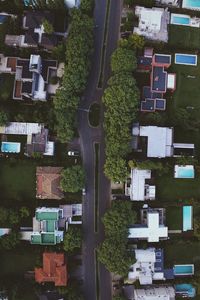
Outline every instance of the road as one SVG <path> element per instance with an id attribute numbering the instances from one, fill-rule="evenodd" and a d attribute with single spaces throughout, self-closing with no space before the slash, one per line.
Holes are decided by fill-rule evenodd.
<path id="1" fill-rule="evenodd" d="M 95 26 L 95 44 L 91 70 L 86 90 L 82 101 L 79 108 L 78 119 L 78 125 L 83 162 L 86 172 L 86 195 L 83 204 L 83 230 L 84 234 L 83 251 L 84 292 L 86 300 L 94 300 L 98 299 L 96 293 L 96 273 L 95 250 L 99 244 L 104 240 L 104 228 L 101 219 L 107 209 L 110 205 L 110 183 L 104 175 L 103 168 L 105 160 L 105 149 L 103 125 L 103 113 L 102 98 L 104 90 L 106 87 L 107 80 L 110 76 L 110 57 L 117 45 L 119 33 L 121 10 L 122 5 L 120 0 L 111 0 L 108 24 L 108 32 L 105 56 L 105 62 L 103 88 L 99 89 L 97 88 L 100 70 L 101 51 L 103 42 L 104 29 L 104 25 L 106 13 L 107 0 L 96 0 L 96 4 L 94 12 Z M 112 291 L 111 289 L 112 283 L 110 274 L 103 265 L 99 263 L 99 287 L 100 293 L 99 300 L 112 300 Z M 100 146 L 99 171 L 99 209 L 98 230 L 95 234 L 95 193 L 94 189 L 95 167 L 95 158 L 93 145 L 97 141 Z M 91 128 L 88 123 L 88 115 L 87 110 L 93 102 L 98 102 L 101 106 L 101 122 L 98 128 Z"/>

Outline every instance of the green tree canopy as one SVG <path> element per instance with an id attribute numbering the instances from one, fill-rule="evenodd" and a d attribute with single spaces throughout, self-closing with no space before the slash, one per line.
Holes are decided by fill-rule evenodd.
<path id="1" fill-rule="evenodd" d="M 130 265 L 134 263 L 134 254 L 127 250 L 128 226 L 135 223 L 136 219 L 136 215 L 132 208 L 132 203 L 127 201 L 117 201 L 119 200 L 113 202 L 111 207 L 105 214 L 103 218 L 103 223 L 105 227 L 105 233 L 106 237 L 103 243 L 98 250 L 98 258 L 106 267 L 109 271 L 122 276 L 127 276 L 128 270 Z"/>
<path id="2" fill-rule="evenodd" d="M 85 185 L 85 174 L 84 170 L 81 165 L 77 165 L 65 169 L 62 171 L 61 178 L 61 187 L 64 192 L 69 192 L 74 193 L 80 191 Z"/>
<path id="3" fill-rule="evenodd" d="M 0 126 L 3 126 L 7 124 L 8 122 L 8 116 L 6 112 L 4 111 L 0 111 Z"/>
<path id="4" fill-rule="evenodd" d="M 69 227 L 68 231 L 65 234 L 64 239 L 64 243 L 63 247 L 66 252 L 72 252 L 76 249 L 80 249 L 82 244 L 82 233 L 81 228 L 77 227 Z"/>
<path id="5" fill-rule="evenodd" d="M 12 231 L 10 231 L 12 232 L 8 234 L 1 237 L 0 240 L 0 249 L 10 250 L 16 247 L 20 242 L 20 234 L 18 232 Z"/>
<path id="6" fill-rule="evenodd" d="M 52 34 L 54 31 L 53 25 L 50 23 L 49 22 L 47 19 L 44 19 L 42 23 L 42 24 L 44 28 L 44 32 L 48 34 Z"/>
<path id="7" fill-rule="evenodd" d="M 135 54 L 136 53 L 132 50 L 131 50 L 124 48 L 123 48 L 120 47 L 116 49 L 112 55 L 111 60 L 111 68 L 114 73 L 127 72 L 131 72 L 135 70 L 137 64 L 137 60 Z"/>

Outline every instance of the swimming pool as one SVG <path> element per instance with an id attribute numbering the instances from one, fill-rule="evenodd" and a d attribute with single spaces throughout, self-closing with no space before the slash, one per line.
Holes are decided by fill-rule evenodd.
<path id="1" fill-rule="evenodd" d="M 181 295 L 183 297 L 187 297 L 192 298 L 196 296 L 196 291 L 195 286 L 194 288 L 192 284 L 179 284 L 175 285 L 175 290 L 176 294 Z"/>
<path id="2" fill-rule="evenodd" d="M 200 10 L 200 0 L 183 0 L 182 4 L 182 8 L 195 9 L 193 10 L 197 9 L 195 10 Z"/>
<path id="3" fill-rule="evenodd" d="M 197 66 L 197 55 L 186 54 L 176 53 L 175 56 L 175 64 L 189 65 L 196 66 Z"/>
<path id="4" fill-rule="evenodd" d="M 171 14 L 171 24 L 178 25 L 185 25 L 190 26 L 190 16 L 178 14 Z"/>
<path id="5" fill-rule="evenodd" d="M 193 210 L 192 206 L 183 206 L 183 231 L 185 231 L 192 230 L 193 228 L 193 221 L 192 223 L 193 217 Z"/>
<path id="6" fill-rule="evenodd" d="M 174 269 L 174 275 L 176 276 L 180 276 L 193 275 L 194 273 L 194 265 L 193 264 L 189 265 L 174 265 L 173 271 Z"/>
<path id="7" fill-rule="evenodd" d="M 181 166 L 179 165 L 175 165 L 174 170 L 174 178 L 180 178 L 189 179 L 193 179 L 195 176 L 194 166 L 192 165 Z"/>
<path id="8" fill-rule="evenodd" d="M 1 148 L 1 152 L 15 153 L 19 153 L 20 152 L 21 144 L 22 143 L 10 142 L 2 142 Z"/>

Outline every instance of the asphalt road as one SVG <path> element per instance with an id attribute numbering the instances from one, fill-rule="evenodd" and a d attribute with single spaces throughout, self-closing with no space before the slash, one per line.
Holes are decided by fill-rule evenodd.
<path id="1" fill-rule="evenodd" d="M 83 204 L 83 230 L 84 234 L 83 251 L 84 294 L 86 300 L 97 300 L 96 289 L 96 273 L 95 250 L 99 244 L 104 240 L 104 228 L 101 219 L 107 209 L 110 205 L 110 183 L 104 175 L 103 170 L 105 159 L 105 149 L 103 125 L 103 115 L 104 111 L 102 103 L 102 98 L 106 83 L 110 75 L 110 57 L 117 45 L 119 35 L 119 31 L 121 10 L 121 0 L 111 0 L 108 24 L 108 36 L 105 55 L 104 81 L 102 90 L 97 88 L 100 70 L 101 51 L 102 47 L 104 30 L 104 25 L 106 13 L 107 0 L 96 0 L 96 4 L 94 13 L 95 23 L 95 46 L 91 71 L 89 78 L 87 87 L 84 96 L 79 108 L 78 119 L 78 126 L 80 137 L 80 143 L 84 165 L 86 172 L 86 195 Z M 112 300 L 112 292 L 111 288 L 112 284 L 111 275 L 100 262 L 99 265 L 99 285 L 100 295 L 99 300 Z M 94 190 L 95 166 L 94 143 L 98 142 L 100 146 L 99 173 L 99 209 L 98 230 L 95 234 L 95 197 Z M 93 102 L 98 102 L 101 106 L 101 122 L 98 128 L 91 128 L 88 123 L 88 115 L 87 111 Z"/>

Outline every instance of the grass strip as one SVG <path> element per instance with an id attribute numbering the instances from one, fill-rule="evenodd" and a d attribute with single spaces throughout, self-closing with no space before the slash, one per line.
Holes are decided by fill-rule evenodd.
<path id="1" fill-rule="evenodd" d="M 97 143 L 94 144 L 95 158 L 95 232 L 98 232 L 98 219 L 99 215 L 98 211 L 99 207 L 99 144 Z"/>
<path id="2" fill-rule="evenodd" d="M 108 0 L 106 10 L 106 16 L 104 28 L 104 32 L 102 48 L 101 54 L 100 71 L 98 83 L 98 88 L 102 88 L 103 84 L 104 73 L 105 57 L 107 43 L 108 31 L 108 18 L 110 11 L 110 6 L 111 0 Z"/>
<path id="3" fill-rule="evenodd" d="M 99 280 L 99 266 L 98 257 L 98 253 L 96 249 L 95 251 L 95 261 L 96 269 L 95 267 L 96 273 L 95 272 L 96 280 L 96 300 L 99 300 L 100 299 L 100 295 Z"/>

